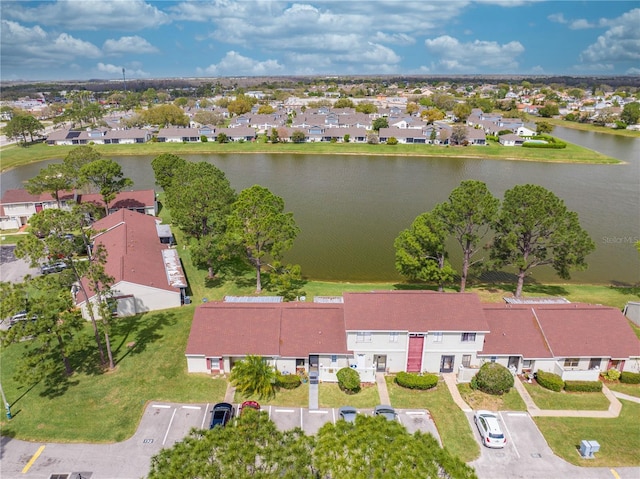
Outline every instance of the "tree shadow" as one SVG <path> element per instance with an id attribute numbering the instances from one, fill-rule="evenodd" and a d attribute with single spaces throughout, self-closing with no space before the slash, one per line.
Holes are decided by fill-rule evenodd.
<path id="1" fill-rule="evenodd" d="M 118 344 L 114 347 L 113 352 L 116 358 L 114 363 L 118 364 L 122 361 L 130 354 L 134 355 L 142 353 L 151 344 L 161 340 L 165 335 L 161 333 L 165 326 L 175 324 L 176 320 L 175 313 L 170 312 L 152 313 L 144 313 L 140 315 L 124 318 L 116 321 L 112 330 L 112 335 L 119 338 Z M 128 348 L 122 353 L 123 347 Z"/>
<path id="2" fill-rule="evenodd" d="M 67 375 L 63 367 L 61 365 L 53 371 L 49 371 L 43 382 L 44 389 L 40 394 L 40 396 L 50 399 L 63 396 L 70 387 L 79 385 L 79 380 Z"/>
<path id="3" fill-rule="evenodd" d="M 640 298 L 640 286 L 634 285 L 630 285 L 630 284 L 613 281 L 609 288 L 609 289 L 623 295 L 631 295 Z"/>

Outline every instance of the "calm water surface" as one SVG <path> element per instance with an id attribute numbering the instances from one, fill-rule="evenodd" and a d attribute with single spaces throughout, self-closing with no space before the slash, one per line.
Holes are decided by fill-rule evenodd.
<path id="1" fill-rule="evenodd" d="M 393 242 L 400 230 L 407 228 L 416 216 L 445 200 L 452 189 L 465 179 L 483 180 L 497 197 L 502 197 L 504 191 L 518 184 L 531 183 L 543 185 L 564 199 L 569 209 L 577 211 L 582 224 L 596 243 L 596 251 L 588 257 L 589 270 L 574 273 L 572 281 L 603 283 L 611 282 L 632 283 L 640 282 L 640 259 L 632 243 L 640 238 L 640 140 L 555 128 L 554 135 L 625 161 L 625 165 L 583 165 L 449 158 L 409 158 L 400 156 L 378 157 L 337 155 L 327 156 L 303 155 L 197 155 L 184 157 L 192 161 L 210 161 L 226 173 L 232 185 L 237 191 L 255 184 L 263 185 L 285 199 L 286 209 L 293 212 L 301 232 L 286 260 L 302 265 L 304 275 L 316 279 L 352 281 L 391 281 L 401 279 L 395 272 Z M 149 164 L 153 157 L 117 157 L 126 175 L 134 180 L 136 188 L 154 188 L 153 172 Z M 23 181 L 35 175 L 46 162 L 35 165 L 27 165 L 0 175 L 0 190 L 19 187 Z M 537 268 L 532 276 L 540 282 L 557 279 L 552 270 Z M 452 245 L 452 262 L 458 266 L 459 255 Z"/>

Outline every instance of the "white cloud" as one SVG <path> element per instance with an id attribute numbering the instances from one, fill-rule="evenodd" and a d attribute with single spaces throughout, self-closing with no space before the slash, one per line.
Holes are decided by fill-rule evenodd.
<path id="1" fill-rule="evenodd" d="M 631 67 L 633 68 L 629 68 L 625 73 L 628 75 L 640 75 L 640 68 Z"/>
<path id="2" fill-rule="evenodd" d="M 577 19 L 579 20 L 575 20 L 570 23 L 569 28 L 573 30 L 588 29 L 593 28 L 597 25 L 591 23 L 585 19 Z"/>
<path id="3" fill-rule="evenodd" d="M 258 61 L 241 55 L 237 52 L 233 51 L 229 51 L 219 63 L 210 65 L 204 69 L 198 68 L 196 72 L 200 74 L 205 73 L 211 75 L 228 75 L 232 76 L 245 75 L 257 76 L 276 75 L 283 72 L 283 67 L 275 60 Z"/>
<path id="4" fill-rule="evenodd" d="M 598 64 L 604 61 L 609 62 L 613 62 L 636 61 L 640 60 L 640 21 L 640 9 L 634 9 L 619 17 L 605 22 L 610 25 L 609 29 L 602 35 L 597 38 L 596 42 L 585 49 L 580 56 L 581 61 L 590 64 Z"/>
<path id="5" fill-rule="evenodd" d="M 3 15 L 27 23 L 31 22 L 35 19 L 44 26 L 55 26 L 67 29 L 84 30 L 99 30 L 104 29 L 127 30 L 137 30 L 159 26 L 170 21 L 169 16 L 154 6 L 147 3 L 143 0 L 78 1 L 74 0 L 58 0 L 54 2 L 47 2 L 31 8 L 22 6 L 19 2 L 12 2 L 12 8 L 3 8 Z"/>
<path id="6" fill-rule="evenodd" d="M 158 49 L 152 45 L 145 39 L 139 36 L 125 36 L 116 40 L 114 39 L 109 39 L 104 42 L 103 48 L 104 54 L 112 54 L 114 55 L 131 53 L 136 54 L 153 53 L 157 53 Z"/>
<path id="7" fill-rule="evenodd" d="M 552 22 L 555 23 L 565 24 L 569 22 L 564 18 L 564 17 L 563 13 L 554 13 L 556 14 L 552 14 L 548 15 L 547 19 Z"/>
<path id="8" fill-rule="evenodd" d="M 516 71 L 518 66 L 516 57 L 524 52 L 524 47 L 517 40 L 502 45 L 496 42 L 476 40 L 472 42 L 463 43 L 447 34 L 436 38 L 425 40 L 425 45 L 428 51 L 433 55 L 441 59 L 436 64 L 448 71 L 457 72 L 496 71 Z"/>
<path id="9" fill-rule="evenodd" d="M 66 33 L 62 33 L 55 35 L 47 33 L 38 25 L 31 27 L 26 27 L 15 22 L 2 19 L 1 26 L 1 33 L 2 53 L 1 61 L 3 66 L 17 66 L 29 68 L 37 67 L 42 68 L 59 67 L 61 62 L 70 62 L 74 59 L 80 57 L 95 58 L 101 55 L 100 49 L 91 43 L 76 38 Z"/>
<path id="10" fill-rule="evenodd" d="M 96 70 L 101 73 L 105 73 L 109 75 L 114 75 L 121 76 L 123 72 L 123 66 L 121 66 L 99 62 L 96 66 Z M 132 68 L 125 68 L 126 77 L 145 77 L 149 75 L 148 73 L 140 69 Z"/>
<path id="11" fill-rule="evenodd" d="M 378 43 L 398 45 L 406 46 L 415 44 L 415 39 L 404 33 L 399 33 L 389 34 L 379 31 L 373 36 L 372 40 Z"/>

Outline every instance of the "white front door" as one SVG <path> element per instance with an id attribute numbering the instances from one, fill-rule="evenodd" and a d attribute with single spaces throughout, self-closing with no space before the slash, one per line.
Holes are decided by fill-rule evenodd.
<path id="1" fill-rule="evenodd" d="M 364 369 L 365 367 L 365 354 L 358 354 L 357 357 L 357 368 L 360 369 Z"/>

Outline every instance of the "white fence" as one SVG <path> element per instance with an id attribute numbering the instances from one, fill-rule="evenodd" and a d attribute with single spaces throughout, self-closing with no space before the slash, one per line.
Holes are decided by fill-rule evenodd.
<path id="1" fill-rule="evenodd" d="M 336 375 L 340 368 L 336 367 L 319 366 L 319 380 L 323 382 L 338 382 Z M 360 376 L 360 381 L 364 383 L 371 383 L 375 382 L 375 368 L 353 368 L 358 372 Z"/>
<path id="2" fill-rule="evenodd" d="M 558 375 L 565 381 L 597 381 L 599 378 L 600 370 L 598 369 L 582 370 L 584 369 L 566 369 L 557 361 L 554 366 L 554 373 Z"/>

